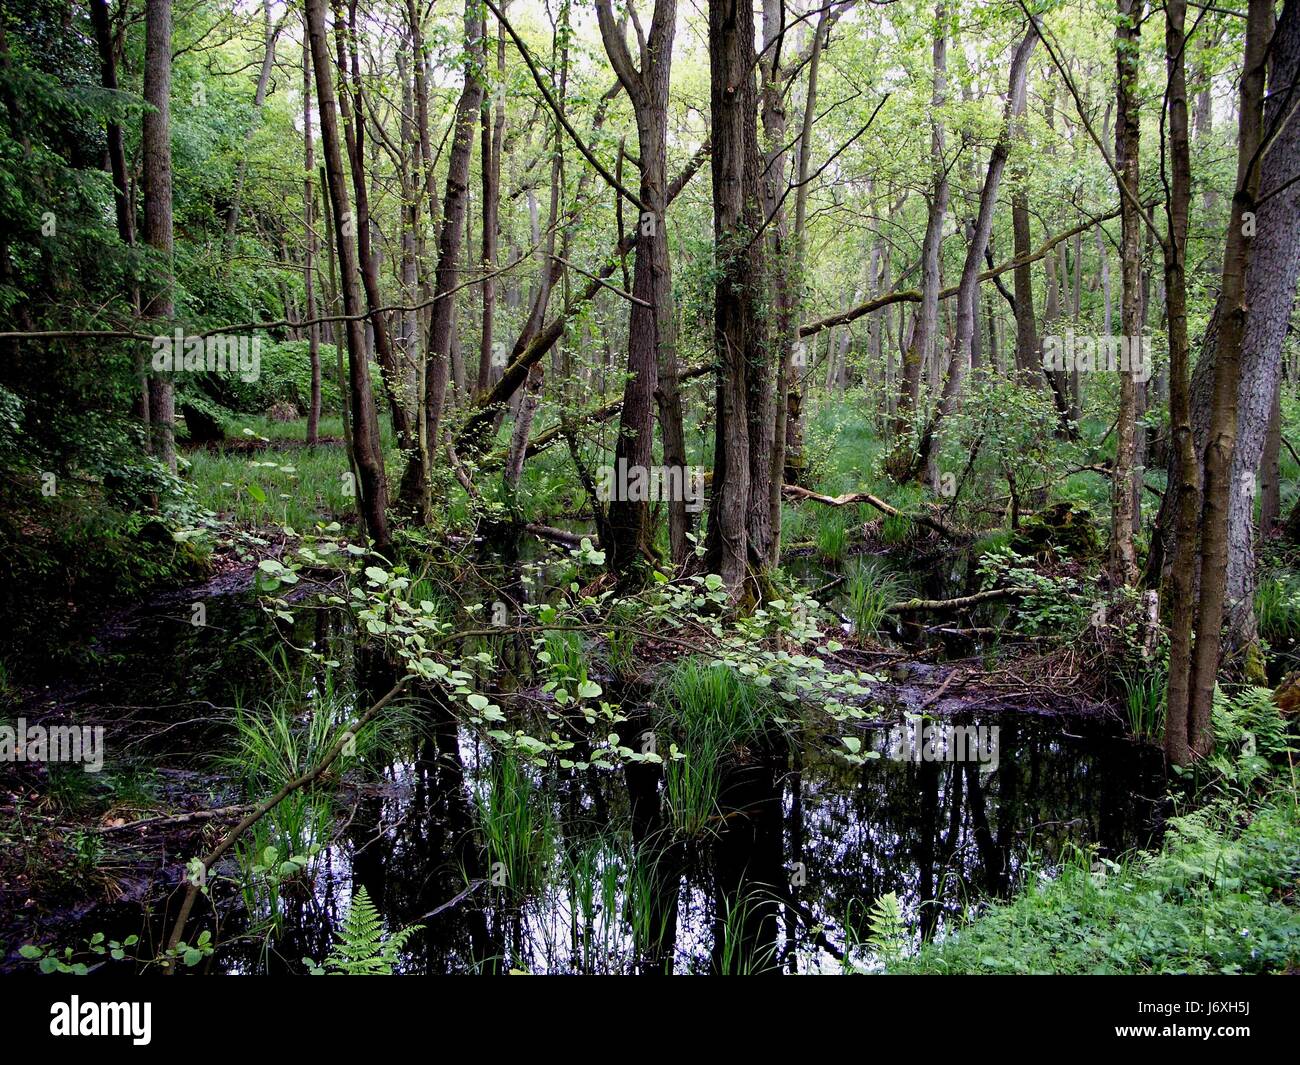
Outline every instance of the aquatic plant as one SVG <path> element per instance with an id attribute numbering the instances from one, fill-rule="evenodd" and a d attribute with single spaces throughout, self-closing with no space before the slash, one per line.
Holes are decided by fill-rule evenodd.
<path id="1" fill-rule="evenodd" d="M 1158 739 L 1163 733 L 1165 713 L 1165 701 L 1167 681 L 1165 667 L 1121 675 L 1121 683 L 1125 690 L 1125 707 L 1130 735 L 1144 739 Z"/>
<path id="2" fill-rule="evenodd" d="M 849 541 L 849 521 L 840 508 L 823 510 L 819 515 L 815 538 L 816 547 L 819 557 L 826 562 L 837 563 L 843 560 L 847 552 Z"/>
<path id="3" fill-rule="evenodd" d="M 685 836 L 696 836 L 715 819 L 725 764 L 737 745 L 757 739 L 767 729 L 772 703 L 771 693 L 727 665 L 690 658 L 675 665 L 660 688 L 662 729 L 679 738 L 671 747 L 665 762 L 665 793 L 672 823 Z"/>
<path id="4" fill-rule="evenodd" d="M 853 569 L 849 576 L 846 595 L 847 615 L 853 629 L 854 637 L 860 642 L 878 634 L 888 616 L 888 608 L 902 598 L 900 581 L 876 559 L 862 559 Z"/>
<path id="5" fill-rule="evenodd" d="M 479 830 L 484 843 L 489 884 L 518 900 L 539 892 L 548 881 L 555 860 L 558 830 L 550 805 L 513 753 L 503 752 L 494 757 L 486 788 L 476 796 Z"/>

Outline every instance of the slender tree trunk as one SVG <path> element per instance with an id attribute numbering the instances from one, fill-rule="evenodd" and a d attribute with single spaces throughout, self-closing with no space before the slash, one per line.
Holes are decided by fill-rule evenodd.
<path id="1" fill-rule="evenodd" d="M 970 365 L 973 339 L 977 324 L 976 315 L 980 268 L 992 229 L 994 209 L 1009 150 L 1011 132 L 1025 105 L 1025 88 L 1029 59 L 1038 40 L 1037 28 L 1033 24 L 1014 52 L 1011 64 L 1003 130 L 991 154 L 981 194 L 975 223 L 961 274 L 957 296 L 956 333 L 939 407 L 921 439 L 913 474 L 918 475 L 928 468 L 932 455 L 937 453 L 937 436 L 942 422 L 956 411 L 962 392 L 966 372 Z"/>
<path id="2" fill-rule="evenodd" d="M 902 382 L 897 408 L 896 433 L 901 437 L 912 427 L 911 423 L 920 414 L 921 382 L 924 368 L 933 361 L 938 321 L 943 223 L 949 197 L 944 127 L 938 111 L 946 104 L 947 86 L 947 26 L 949 15 L 947 0 L 939 0 L 935 10 L 935 30 L 933 46 L 933 74 L 931 146 L 932 190 L 929 197 L 927 223 L 921 254 L 923 275 L 921 305 L 917 312 L 911 339 L 903 355 Z M 906 441 L 900 440 L 894 470 L 900 478 L 911 475 L 913 453 Z"/>
<path id="3" fill-rule="evenodd" d="M 496 90 L 491 108 L 486 100 L 481 113 L 482 267 L 485 276 L 482 285 L 482 319 L 479 360 L 475 388 L 480 394 L 490 387 L 494 376 L 493 352 L 495 340 L 495 313 L 499 283 L 490 275 L 497 267 L 502 146 L 505 126 L 505 44 L 504 29 L 498 23 Z"/>
<path id="4" fill-rule="evenodd" d="M 1140 195 L 1139 177 L 1140 101 L 1138 93 L 1140 22 L 1143 0 L 1119 0 L 1116 27 L 1117 85 L 1116 163 L 1126 192 L 1121 188 L 1121 254 L 1122 276 L 1121 317 L 1124 344 L 1130 352 L 1138 352 L 1142 333 L 1140 287 L 1141 281 L 1140 220 L 1137 200 Z M 1137 560 L 1133 533 L 1134 515 L 1134 469 L 1136 453 L 1137 383 L 1133 372 L 1122 368 L 1119 374 L 1119 410 L 1116 431 L 1116 454 L 1112 483 L 1112 506 L 1110 571 L 1113 582 L 1129 586 L 1137 579 Z"/>
<path id="5" fill-rule="evenodd" d="M 1249 0 L 1244 55 L 1240 89 L 1237 179 L 1225 249 L 1210 425 L 1203 460 L 1200 584 L 1196 615 L 1196 638 L 1192 653 L 1188 741 L 1192 756 L 1205 756 L 1213 747 L 1211 710 L 1219 662 L 1228 565 L 1230 477 L 1236 440 L 1242 351 L 1248 309 L 1246 279 L 1254 237 L 1260 177 L 1259 154 L 1263 138 L 1263 101 L 1268 47 L 1272 29 L 1272 4 L 1267 0 Z"/>
<path id="6" fill-rule="evenodd" d="M 339 267 L 339 283 L 346 322 L 353 449 L 358 477 L 359 511 L 364 527 L 377 550 L 388 551 L 390 542 L 387 514 L 387 488 L 377 413 L 375 408 L 366 352 L 359 270 L 353 238 L 357 229 L 348 200 L 332 73 L 333 67 L 325 27 L 324 0 L 305 0 L 308 29 L 317 93 L 320 131 Z"/>
<path id="7" fill-rule="evenodd" d="M 134 247 L 136 243 L 135 220 L 129 185 L 123 128 L 120 123 L 110 120 L 106 122 L 107 151 L 114 189 L 115 214 L 119 236 L 125 246 Z M 101 66 L 102 87 L 111 92 L 118 91 L 117 69 L 110 16 L 107 0 L 91 0 L 90 9 Z M 149 404 L 149 384 L 146 367 L 142 359 L 140 367 L 139 386 L 134 405 L 145 432 L 145 447 L 152 452 Z M 138 314 L 141 306 L 139 285 L 133 280 L 131 284 L 130 300 L 133 310 Z"/>
<path id="8" fill-rule="evenodd" d="M 304 135 L 304 174 L 303 191 L 305 240 L 304 263 L 304 282 L 306 315 L 310 322 L 308 332 L 311 381 L 307 427 L 307 444 L 318 443 L 321 400 L 320 327 L 317 321 L 314 274 L 317 245 L 314 212 L 315 198 L 313 179 L 315 170 L 310 48 L 304 25 L 304 44 L 302 61 L 303 81 Z"/>
<path id="9" fill-rule="evenodd" d="M 443 410 L 446 396 L 456 289 L 459 276 L 459 255 L 466 218 L 470 161 L 474 131 L 483 96 L 481 73 L 484 56 L 484 28 L 479 13 L 483 6 L 475 0 L 466 0 L 464 23 L 466 50 L 463 88 L 456 107 L 443 206 L 435 284 L 435 302 L 432 308 L 425 379 L 424 434 L 428 451 L 432 455 L 439 443 Z M 431 516 L 430 480 L 429 471 L 425 471 L 423 492 L 425 520 Z"/>
<path id="10" fill-rule="evenodd" d="M 709 28 L 715 256 L 714 339 L 717 376 L 715 447 L 705 566 L 720 575 L 732 599 L 743 594 L 750 558 L 748 517 L 751 505 L 750 405 L 755 393 L 749 370 L 763 366 L 765 341 L 759 315 L 765 271 L 763 242 L 753 238 L 763 221 L 756 115 L 757 108 L 755 34 L 750 0 L 709 0 Z"/>
<path id="11" fill-rule="evenodd" d="M 1183 766 L 1190 760 L 1188 725 L 1189 689 L 1197 547 L 1196 525 L 1200 502 L 1200 471 L 1196 458 L 1191 420 L 1189 348 L 1186 297 L 1186 257 L 1191 191 L 1191 180 L 1185 52 L 1186 0 L 1169 0 L 1166 9 L 1166 51 L 1170 192 L 1167 208 L 1167 230 L 1162 245 L 1165 274 L 1169 340 L 1170 424 L 1177 461 L 1168 494 L 1173 501 L 1180 555 L 1175 558 L 1164 587 L 1165 611 L 1171 642 L 1166 698 L 1165 748 L 1169 762 Z"/>
<path id="12" fill-rule="evenodd" d="M 361 79 L 356 24 L 357 11 L 356 0 L 350 0 L 345 21 L 342 0 L 335 0 L 335 28 L 339 54 L 338 59 L 341 90 L 338 99 L 344 139 L 352 176 L 357 252 L 363 290 L 369 316 L 367 320 L 369 335 L 388 397 L 392 425 L 399 446 L 417 470 L 413 477 L 419 477 L 420 453 L 414 425 L 403 394 L 401 370 L 396 357 L 386 316 L 379 310 L 385 305 L 380 286 L 378 252 L 371 241 L 377 229 L 370 212 L 370 195 L 365 164 L 365 105 Z M 349 67 L 352 85 L 351 100 L 346 88 Z"/>
<path id="13" fill-rule="evenodd" d="M 254 120 L 245 133 L 244 144 L 237 166 L 231 201 L 226 213 L 225 226 L 225 252 L 229 263 L 233 257 L 235 237 L 241 208 L 242 194 L 248 163 L 248 151 L 259 123 L 275 59 L 276 42 L 284 23 L 284 17 L 273 24 L 271 17 L 271 5 L 268 1 L 264 8 L 264 50 L 253 102 Z"/>
<path id="14" fill-rule="evenodd" d="M 764 185 L 766 215 L 775 215 L 769 229 L 773 297 L 776 308 L 777 376 L 771 408 L 773 428 L 755 443 L 770 456 L 767 483 L 769 513 L 767 523 L 767 562 L 772 565 L 779 563 L 782 495 L 790 438 L 800 439 L 801 381 L 804 358 L 796 366 L 794 356 L 803 281 L 807 203 L 811 157 L 811 133 L 816 110 L 818 74 L 831 8 L 824 9 L 814 30 L 799 142 L 795 221 L 792 244 L 788 244 L 783 204 L 786 193 L 786 120 L 778 38 L 784 30 L 784 0 L 764 0 L 764 58 L 763 119 L 769 147 Z"/>
<path id="15" fill-rule="evenodd" d="M 147 108 L 143 117 L 141 148 L 143 159 L 144 242 L 159 253 L 164 274 L 155 285 L 143 310 L 146 316 L 160 321 L 160 332 L 170 332 L 174 311 L 173 226 L 170 117 L 172 10 L 171 0 L 148 0 L 146 7 L 146 31 L 143 94 Z M 169 379 L 155 375 L 149 379 L 149 406 L 154 452 L 174 473 L 176 469 L 173 384 Z"/>
<path id="16" fill-rule="evenodd" d="M 676 17 L 676 0 L 656 0 L 646 47 L 642 50 L 640 70 L 633 62 L 622 25 L 615 21 L 609 0 L 598 0 L 597 13 L 606 52 L 632 104 L 637 124 L 641 180 L 638 194 L 642 205 L 636 244 L 631 308 L 628 329 L 628 370 L 615 453 L 615 470 L 640 468 L 648 477 L 653 461 L 652 401 L 657 390 L 661 345 L 674 346 L 673 311 L 666 225 L 667 195 L 667 114 L 670 68 Z M 648 500 L 613 498 L 608 511 L 612 571 L 627 577 L 640 561 L 653 556 Z M 678 491 L 668 503 L 684 515 L 685 494 Z M 677 523 L 682 542 L 674 550 L 685 554 L 684 523 L 680 517 Z M 680 464 L 676 469 L 684 487 L 686 471 Z"/>

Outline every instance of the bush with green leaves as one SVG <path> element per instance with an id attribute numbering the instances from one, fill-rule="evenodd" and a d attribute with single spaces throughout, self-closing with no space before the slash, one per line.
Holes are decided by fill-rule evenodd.
<path id="1" fill-rule="evenodd" d="M 1048 575 L 1040 572 L 1031 561 L 1008 546 L 992 546 L 981 556 L 975 567 L 983 588 L 1008 587 L 1028 589 L 1028 593 L 1017 598 L 1012 609 L 1014 627 L 1022 633 L 1067 636 L 1079 630 L 1088 619 L 1091 602 L 1083 593 L 1080 582 L 1073 577 Z"/>
<path id="2" fill-rule="evenodd" d="M 1065 973 L 1078 974 L 1251 973 L 1285 971 L 1300 961 L 1300 909 L 1294 901 L 1294 885 L 1300 874 L 1300 828 L 1294 793 L 1252 811 L 1226 799 L 1172 821 L 1162 850 L 1137 856 L 1125 863 L 1098 859 L 1083 851 L 1051 881 L 1032 880 L 1011 904 L 993 906 L 972 923 L 923 948 L 916 957 L 894 964 L 890 971 L 906 973 Z"/>

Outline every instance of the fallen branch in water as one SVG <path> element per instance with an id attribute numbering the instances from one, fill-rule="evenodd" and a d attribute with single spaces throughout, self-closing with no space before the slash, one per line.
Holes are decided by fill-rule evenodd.
<path id="1" fill-rule="evenodd" d="M 96 830 L 100 835 L 160 825 L 176 826 L 246 813 L 255 808 L 253 804 L 236 805 L 207 809 L 172 815 L 161 815 L 113 825 L 101 826 Z"/>
<path id="2" fill-rule="evenodd" d="M 408 675 L 400 679 L 394 687 L 367 710 L 342 732 L 318 763 L 306 773 L 287 783 L 273 795 L 259 804 L 225 835 L 215 847 L 200 859 L 203 876 L 195 877 L 191 874 L 185 895 L 165 947 L 162 963 L 167 974 L 172 976 L 176 972 L 174 953 L 184 934 L 185 928 L 204 879 L 214 864 L 231 849 L 242 834 L 264 817 L 288 796 L 319 779 L 355 737 L 358 732 L 372 721 L 405 687 L 412 677 Z"/>
<path id="3" fill-rule="evenodd" d="M 803 499 L 829 506 L 839 507 L 861 503 L 866 503 L 892 517 L 902 517 L 924 525 L 948 539 L 964 539 L 967 534 L 951 529 L 939 521 L 923 514 L 905 514 L 872 494 L 864 492 L 847 493 L 841 496 L 833 497 L 813 492 L 798 485 L 784 484 L 783 491 L 787 497 Z"/>
<path id="4" fill-rule="evenodd" d="M 543 524 L 530 522 L 525 525 L 526 531 L 542 539 L 553 541 L 571 547 L 579 547 L 584 535 Z M 586 537 L 590 539 L 590 534 Z"/>
<path id="5" fill-rule="evenodd" d="M 885 612 L 891 614 L 901 614 L 919 612 L 935 612 L 956 610 L 994 600 L 1012 598 L 1032 594 L 1034 589 L 1026 587 L 1011 587 L 991 589 L 952 599 L 942 600 L 925 600 L 916 598 L 891 605 L 885 608 Z"/>

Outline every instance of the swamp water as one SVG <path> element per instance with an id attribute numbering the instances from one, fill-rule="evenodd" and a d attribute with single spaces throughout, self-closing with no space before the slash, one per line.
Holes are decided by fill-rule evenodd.
<path id="1" fill-rule="evenodd" d="M 1027 877 L 1046 875 L 1077 848 L 1112 858 L 1156 840 L 1162 780 L 1159 754 L 1126 740 L 1119 724 L 1100 715 L 1065 717 L 1040 706 L 936 700 L 936 709 L 959 723 L 998 729 L 996 768 L 971 761 L 894 760 L 890 732 L 939 682 L 907 669 L 882 677 L 871 717 L 834 734 L 808 729 L 763 739 L 732 751 L 716 785 L 719 803 L 700 831 L 685 839 L 661 815 L 661 772 L 653 767 L 542 769 L 513 758 L 504 764 L 436 702 L 414 697 L 401 713 L 385 758 L 367 757 L 324 807 L 303 804 L 288 843 L 269 826 L 244 849 L 243 870 L 227 862 L 211 881 L 220 914 L 216 953 L 202 964 L 226 972 L 303 971 L 302 958 L 324 959 L 359 887 L 364 886 L 390 930 L 421 924 L 402 950 L 401 972 L 834 971 L 873 964 L 867 918 L 875 899 L 896 893 L 910 942 L 954 926 L 981 900 L 1005 896 Z M 233 706 L 255 707 L 278 685 L 273 648 L 311 647 L 338 662 L 328 691 L 318 674 L 303 687 L 302 722 L 328 700 L 339 723 L 392 681 L 357 655 L 348 618 L 301 603 L 292 625 L 269 616 L 246 585 L 206 595 L 206 626 L 192 625 L 193 591 L 176 593 L 117 621 L 96 644 L 95 668 L 30 702 L 27 713 L 108 726 L 106 775 L 130 762 L 162 804 L 196 810 L 258 798 L 244 791 L 236 752 Z M 12 969 L 20 942 L 79 946 L 94 933 L 141 936 L 140 957 L 150 957 L 187 860 L 219 838 L 213 826 L 179 835 L 124 832 L 103 837 L 114 882 L 55 912 L 11 915 L 3 965 Z M 281 859 L 311 838 L 320 842 L 305 871 L 281 881 L 248 872 L 264 844 L 279 844 Z M 654 716 L 656 688 L 599 678 L 629 717 Z M 851 730 L 875 756 L 854 765 L 842 756 L 840 735 Z M 815 588 L 824 574 L 801 577 Z"/>

